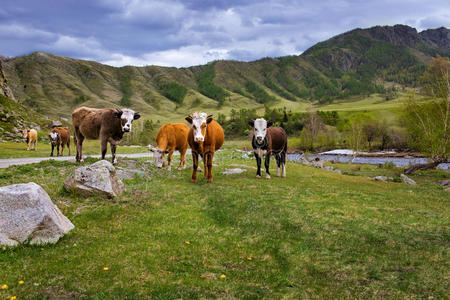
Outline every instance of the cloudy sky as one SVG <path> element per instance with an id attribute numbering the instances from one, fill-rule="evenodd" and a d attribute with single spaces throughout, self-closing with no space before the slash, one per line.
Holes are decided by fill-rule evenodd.
<path id="1" fill-rule="evenodd" d="M 250 61 L 265 57 L 275 57 L 300 53 L 316 43 L 357 27 L 364 28 L 379 25 L 408 24 L 419 31 L 430 28 L 450 27 L 450 2 L 446 0 L 405 1 L 351 0 L 305 0 L 301 1 L 281 0 L 206 0 L 202 1 L 140 0 L 0 0 L 0 55 L 11 57 L 39 51 L 75 58 L 93 60 L 114 66 L 133 65 L 153 65 L 181 67 L 202 64 L 219 59 Z"/>

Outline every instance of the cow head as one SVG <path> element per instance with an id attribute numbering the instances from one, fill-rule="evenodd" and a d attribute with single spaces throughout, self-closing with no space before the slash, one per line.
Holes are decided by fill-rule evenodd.
<path id="1" fill-rule="evenodd" d="M 121 124 L 122 132 L 130 132 L 132 128 L 132 121 L 140 118 L 140 114 L 138 112 L 134 112 L 133 110 L 125 108 L 121 110 L 119 109 L 115 112 L 115 116 L 121 120 Z"/>
<path id="2" fill-rule="evenodd" d="M 58 138 L 59 134 L 58 132 L 51 132 L 49 135 L 50 141 L 52 145 L 56 145 L 57 143 Z"/>
<path id="3" fill-rule="evenodd" d="M 189 116 L 184 119 L 192 125 L 194 136 L 194 141 L 198 143 L 202 143 L 205 139 L 207 123 L 208 125 L 213 119 L 212 115 L 207 115 L 206 113 L 200 112 L 196 112 Z"/>
<path id="4" fill-rule="evenodd" d="M 165 158 L 165 154 L 169 153 L 169 151 L 165 151 L 158 148 L 151 148 L 150 151 L 154 153 L 153 154 L 155 160 L 155 164 L 158 168 L 162 168 L 164 163 Z"/>
<path id="5" fill-rule="evenodd" d="M 272 126 L 272 122 L 271 121 L 267 121 L 263 118 L 258 118 L 258 119 L 249 122 L 250 126 L 254 127 L 254 136 L 258 144 L 262 144 L 266 136 L 267 130 L 268 127 Z"/>
<path id="6" fill-rule="evenodd" d="M 28 137 L 28 133 L 29 131 L 30 130 L 24 129 L 21 131 L 22 135 L 23 138 L 27 138 Z"/>

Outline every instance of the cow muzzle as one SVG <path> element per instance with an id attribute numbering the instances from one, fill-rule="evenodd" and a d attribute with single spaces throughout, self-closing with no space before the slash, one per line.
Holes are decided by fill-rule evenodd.
<path id="1" fill-rule="evenodd" d="M 260 144 L 262 143 L 264 139 L 262 138 L 264 137 L 259 137 L 261 136 L 257 137 L 256 136 L 257 143 Z"/>
<path id="2" fill-rule="evenodd" d="M 130 132 L 130 128 L 128 127 L 124 127 L 122 128 L 123 132 Z"/>
<path id="3" fill-rule="evenodd" d="M 204 142 L 204 138 L 202 137 L 196 137 L 195 140 L 195 142 L 199 143 Z"/>

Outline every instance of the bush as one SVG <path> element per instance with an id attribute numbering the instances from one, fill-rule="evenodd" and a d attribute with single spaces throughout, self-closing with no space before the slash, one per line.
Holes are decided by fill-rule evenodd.
<path id="1" fill-rule="evenodd" d="M 161 86 L 161 88 L 165 97 L 166 97 L 170 100 L 178 104 L 181 104 L 187 92 L 187 88 L 184 86 L 176 82 L 171 82 Z"/>

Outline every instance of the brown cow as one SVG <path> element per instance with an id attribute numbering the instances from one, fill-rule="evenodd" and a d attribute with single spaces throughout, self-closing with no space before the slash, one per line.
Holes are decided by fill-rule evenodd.
<path id="1" fill-rule="evenodd" d="M 195 183 L 197 178 L 198 158 L 199 154 L 203 159 L 205 173 L 205 177 L 210 184 L 213 180 L 212 169 L 212 164 L 215 151 L 221 148 L 224 141 L 224 133 L 222 127 L 217 122 L 213 120 L 212 116 L 202 112 L 196 112 L 185 118 L 192 126 L 189 131 L 188 136 L 188 142 L 192 150 L 193 164 L 193 170 L 191 182 Z"/>
<path id="2" fill-rule="evenodd" d="M 157 147 L 150 150 L 152 151 L 155 159 L 155 163 L 158 168 L 164 167 L 165 154 L 168 154 L 168 170 L 171 170 L 171 166 L 172 156 L 175 150 L 180 151 L 180 164 L 178 170 L 184 169 L 186 166 L 186 153 L 188 146 L 187 138 L 189 129 L 187 125 L 182 123 L 169 123 L 162 126 L 158 132 L 156 140 L 157 142 Z"/>
<path id="3" fill-rule="evenodd" d="M 49 135 L 50 140 L 52 148 L 50 157 L 54 155 L 53 154 L 55 146 L 56 146 L 57 150 L 57 156 L 63 156 L 64 149 L 65 145 L 67 145 L 69 153 L 69 157 L 71 155 L 70 144 L 70 132 L 68 128 L 64 127 L 56 127 L 54 128 L 53 128 Z M 61 153 L 59 149 L 59 148 L 61 145 Z"/>
<path id="4" fill-rule="evenodd" d="M 102 158 L 104 160 L 107 149 L 107 144 L 109 141 L 112 155 L 112 164 L 116 163 L 115 155 L 117 144 L 119 144 L 125 132 L 130 132 L 132 127 L 132 121 L 140 118 L 140 114 L 130 109 L 118 109 L 110 108 L 100 109 L 84 107 L 79 107 L 72 112 L 72 120 L 74 128 L 74 138 L 76 146 L 76 161 L 79 162 L 83 161 L 82 154 L 82 144 L 85 138 L 90 139 L 100 139 Z"/>
<path id="5" fill-rule="evenodd" d="M 26 139 L 27 147 L 27 151 L 31 150 L 30 149 L 30 146 L 34 145 L 34 149 L 36 152 L 37 148 L 37 131 L 34 129 L 25 129 L 23 130 L 22 131 L 22 137 Z"/>
<path id="6" fill-rule="evenodd" d="M 286 166 L 287 136 L 283 128 L 279 127 L 271 127 L 272 123 L 271 121 L 266 121 L 263 117 L 249 122 L 250 126 L 254 127 L 254 131 L 252 141 L 252 145 L 257 163 L 257 173 L 256 177 L 261 177 L 261 166 L 262 156 L 265 156 L 266 179 L 270 179 L 269 164 L 270 166 L 270 155 L 272 154 L 275 156 L 277 164 L 277 176 L 280 176 L 280 166 L 282 169 L 282 177 L 286 177 Z"/>

